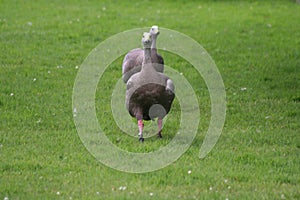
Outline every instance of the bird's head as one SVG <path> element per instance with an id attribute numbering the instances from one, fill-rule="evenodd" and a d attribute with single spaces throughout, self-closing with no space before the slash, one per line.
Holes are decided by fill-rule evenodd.
<path id="1" fill-rule="evenodd" d="M 143 35 L 142 39 L 142 43 L 144 48 L 151 48 L 151 46 L 152 42 L 150 33 L 146 32 L 144 32 Z"/>
<path id="2" fill-rule="evenodd" d="M 150 30 L 150 34 L 153 35 L 158 35 L 160 33 L 157 25 L 153 25 Z"/>

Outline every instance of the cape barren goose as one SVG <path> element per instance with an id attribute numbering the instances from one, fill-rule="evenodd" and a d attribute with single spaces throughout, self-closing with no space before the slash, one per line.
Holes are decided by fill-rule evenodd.
<path id="1" fill-rule="evenodd" d="M 167 115 L 170 110 L 173 101 L 175 96 L 174 91 L 174 85 L 171 79 L 163 74 L 155 70 L 154 65 L 151 61 L 151 42 L 152 44 L 151 36 L 148 32 L 143 34 L 142 43 L 144 48 L 143 52 L 144 54 L 142 64 L 141 71 L 132 75 L 127 83 L 126 94 L 126 107 L 129 112 L 131 116 L 136 118 L 138 123 L 139 133 L 139 140 L 143 142 L 144 141 L 143 134 L 143 120 L 150 120 L 156 118 L 158 118 L 157 122 L 158 126 L 158 137 L 162 137 L 161 133 L 162 129 L 162 124 L 163 118 Z"/>
<path id="2" fill-rule="evenodd" d="M 128 52 L 124 58 L 122 65 L 122 78 L 125 84 L 127 82 L 132 75 L 140 71 L 141 71 L 141 67 L 143 60 L 144 53 L 142 49 L 138 48 L 132 50 Z M 151 50 L 151 59 L 152 63 L 155 63 L 154 68 L 159 72 L 163 73 L 164 71 L 164 61 L 162 56 L 157 53 L 156 43 L 157 37 L 159 34 L 158 26 L 152 26 L 149 33 L 151 34 L 152 43 Z"/>

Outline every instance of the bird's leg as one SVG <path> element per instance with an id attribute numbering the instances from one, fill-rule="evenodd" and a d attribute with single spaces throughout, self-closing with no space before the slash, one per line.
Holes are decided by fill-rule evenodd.
<path id="1" fill-rule="evenodd" d="M 139 141 L 142 142 L 144 141 L 143 134 L 143 126 L 144 128 L 143 120 L 143 116 L 142 112 L 143 113 L 141 109 L 138 109 L 135 115 L 136 118 L 138 123 L 139 132 L 138 136 L 139 134 Z"/>
<path id="2" fill-rule="evenodd" d="M 143 120 L 142 119 L 138 120 L 138 121 L 139 135 L 138 133 L 139 137 L 139 141 L 143 142 L 144 141 L 143 134 L 143 126 L 144 128 Z"/>
<path id="3" fill-rule="evenodd" d="M 158 118 L 157 122 L 158 128 L 158 134 L 157 134 L 159 138 L 162 138 L 162 133 L 161 135 L 162 130 L 162 126 L 163 120 L 164 119 Z"/>

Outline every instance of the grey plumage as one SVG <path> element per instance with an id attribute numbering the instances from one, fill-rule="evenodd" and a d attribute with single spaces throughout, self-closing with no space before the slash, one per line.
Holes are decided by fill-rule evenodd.
<path id="1" fill-rule="evenodd" d="M 151 55 L 151 39 L 149 33 L 144 33 L 142 41 L 144 46 L 143 55 L 144 53 L 142 64 L 141 71 L 133 74 L 127 82 L 126 95 L 126 107 L 132 117 L 135 117 L 138 121 L 140 132 L 140 139 L 144 140 L 143 139 L 142 134 L 142 120 L 148 120 L 158 118 L 158 136 L 162 137 L 161 136 L 161 130 L 162 120 L 166 115 L 170 111 L 172 103 L 175 97 L 174 90 L 174 85 L 171 79 L 162 73 L 156 71 L 152 62 Z"/>
<path id="2" fill-rule="evenodd" d="M 143 49 L 137 48 L 128 52 L 125 56 L 123 60 L 122 67 L 122 78 L 125 84 L 127 82 L 132 75 L 142 70 L 141 69 L 144 53 Z M 156 42 L 157 37 L 159 34 L 158 27 L 156 26 L 152 26 L 150 30 L 151 37 L 152 41 L 151 52 L 151 60 L 154 65 L 155 70 L 162 73 L 164 72 L 164 61 L 162 56 L 161 55 L 157 53 Z"/>

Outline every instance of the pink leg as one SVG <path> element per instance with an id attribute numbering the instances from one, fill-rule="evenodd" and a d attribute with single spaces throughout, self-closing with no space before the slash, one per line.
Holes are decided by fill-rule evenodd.
<path id="1" fill-rule="evenodd" d="M 139 135 L 139 140 L 143 142 L 144 141 L 143 134 L 143 126 L 144 128 L 143 120 L 138 120 Z"/>
<path id="2" fill-rule="evenodd" d="M 159 118 L 158 118 L 157 122 L 158 128 L 158 137 L 161 138 L 162 138 L 161 131 L 162 133 L 162 126 L 163 120 Z"/>

